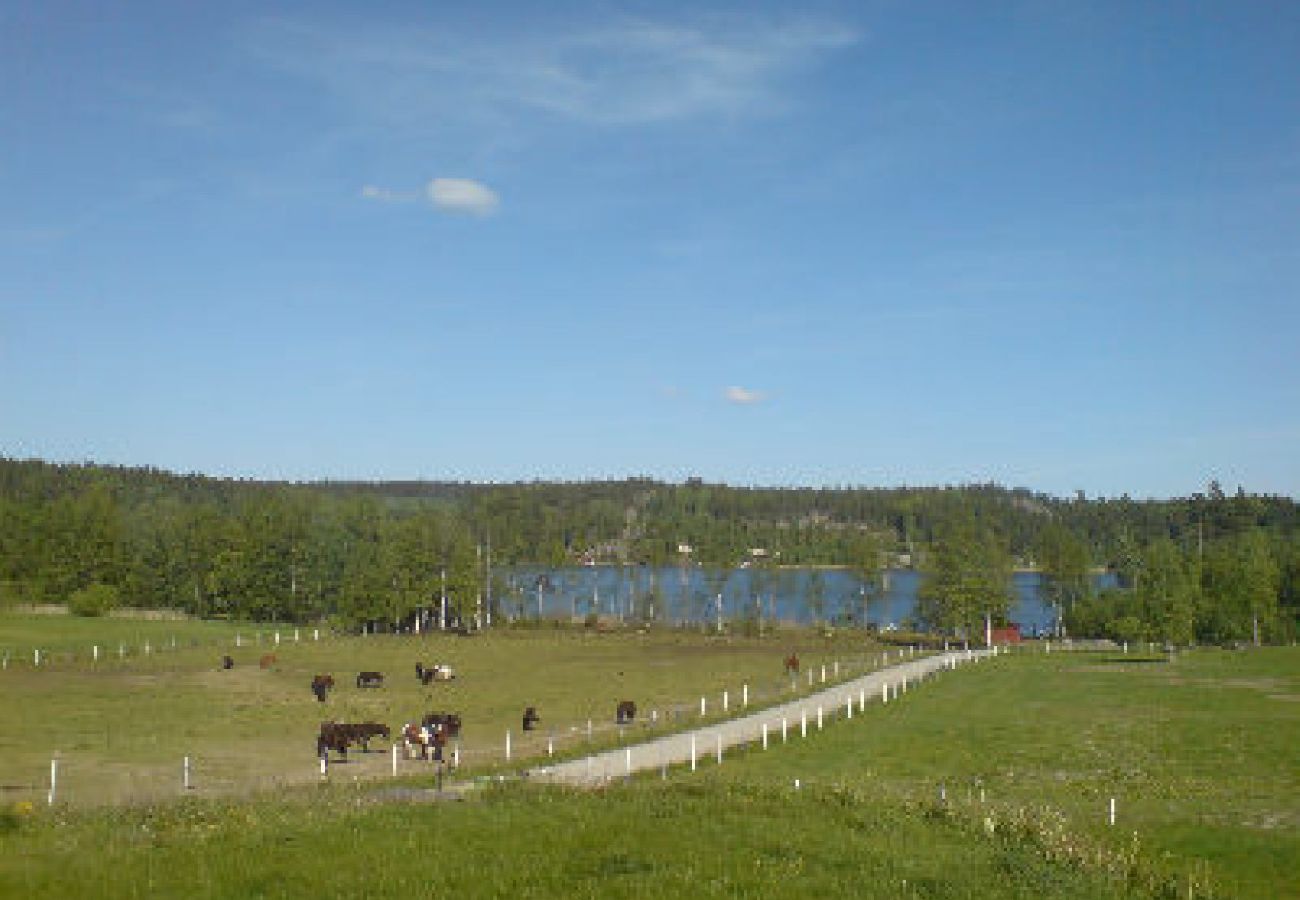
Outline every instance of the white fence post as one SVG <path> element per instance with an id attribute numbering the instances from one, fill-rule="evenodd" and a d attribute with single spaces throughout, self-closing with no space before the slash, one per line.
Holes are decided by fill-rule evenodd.
<path id="1" fill-rule="evenodd" d="M 807 714 L 806 710 L 801 710 L 801 738 L 807 738 Z"/>
<path id="2" fill-rule="evenodd" d="M 319 760 L 319 773 L 321 778 L 327 777 L 328 771 L 328 764 L 327 751 L 326 754 L 322 754 Z"/>
<path id="3" fill-rule="evenodd" d="M 632 771 L 631 760 L 631 747 L 629 746 L 625 748 L 625 772 L 629 777 Z"/>
<path id="4" fill-rule="evenodd" d="M 865 693 L 866 695 L 865 688 L 861 688 L 859 692 L 859 710 L 865 713 Z"/>
<path id="5" fill-rule="evenodd" d="M 846 698 L 846 709 L 847 719 L 851 720 L 853 716 L 853 707 L 852 696 L 848 695 Z"/>
<path id="6" fill-rule="evenodd" d="M 99 645 L 93 645 L 93 660 L 98 663 L 99 655 Z"/>
<path id="7" fill-rule="evenodd" d="M 183 789 L 187 791 L 191 789 L 191 760 L 189 756 L 185 756 L 183 760 Z"/>
<path id="8" fill-rule="evenodd" d="M 887 704 L 889 701 L 888 683 L 882 683 L 882 704 Z"/>
<path id="9" fill-rule="evenodd" d="M 697 767 L 696 754 L 696 736 L 692 733 L 690 747 L 690 768 L 692 772 L 695 772 Z"/>
<path id="10" fill-rule="evenodd" d="M 833 664 L 833 673 L 835 678 L 838 679 L 839 677 L 840 664 L 837 659 Z"/>
<path id="11" fill-rule="evenodd" d="M 554 740 L 553 736 L 548 736 L 547 747 L 547 753 L 548 757 L 553 757 L 554 753 Z"/>
<path id="12" fill-rule="evenodd" d="M 1109 801 L 1109 805 L 1108 822 L 1112 827 L 1116 821 L 1116 799 L 1112 796 Z"/>
<path id="13" fill-rule="evenodd" d="M 703 696 L 701 696 L 700 701 L 700 716 L 703 717 L 706 715 L 706 698 Z"/>
<path id="14" fill-rule="evenodd" d="M 762 749 L 765 750 L 768 748 L 768 726 L 766 722 L 764 722 L 761 727 L 762 745 Z"/>
<path id="15" fill-rule="evenodd" d="M 277 647 L 281 641 L 280 632 L 277 630 L 274 634 L 274 643 Z"/>
<path id="16" fill-rule="evenodd" d="M 295 627 L 294 632 L 294 641 L 297 642 L 300 640 L 299 629 Z"/>
<path id="17" fill-rule="evenodd" d="M 48 795 L 48 805 L 53 805 L 56 798 L 58 774 L 58 759 L 54 757 L 51 761 L 50 778 L 50 785 Z"/>
<path id="18" fill-rule="evenodd" d="M 819 705 L 817 708 L 817 728 L 819 731 L 823 729 L 823 708 Z"/>
<path id="19" fill-rule="evenodd" d="M 827 679 L 826 667 L 823 663 L 820 668 L 820 680 L 822 684 L 826 683 Z"/>
<path id="20" fill-rule="evenodd" d="M 151 651 L 151 647 L 150 642 L 146 640 L 144 644 L 144 655 L 150 655 Z"/>
<path id="21" fill-rule="evenodd" d="M 507 729 L 505 737 L 505 757 L 506 761 L 510 761 L 511 757 L 511 733 Z"/>
<path id="22" fill-rule="evenodd" d="M 747 709 L 748 703 L 748 684 L 746 683 L 742 685 L 742 707 Z"/>
<path id="23" fill-rule="evenodd" d="M 729 692 L 724 689 L 722 697 L 722 706 L 724 714 L 729 711 Z"/>
<path id="24" fill-rule="evenodd" d="M 788 719 L 784 716 L 781 721 L 781 735 L 783 744 L 787 741 L 788 723 Z"/>
<path id="25" fill-rule="evenodd" d="M 242 647 L 242 637 L 238 632 L 236 635 L 236 647 L 238 648 Z"/>
<path id="26" fill-rule="evenodd" d="M 119 643 L 119 658 L 124 658 L 125 652 L 125 647 L 123 643 Z"/>
<path id="27" fill-rule="evenodd" d="M 314 627 L 313 632 L 313 641 L 319 641 L 319 629 Z"/>
<path id="28" fill-rule="evenodd" d="M 398 743 L 393 743 L 391 750 L 391 756 L 392 774 L 395 778 L 398 773 Z"/>
<path id="29" fill-rule="evenodd" d="M 716 756 L 717 764 L 721 766 L 723 757 L 723 748 L 721 730 L 717 733 Z"/>
<path id="30" fill-rule="evenodd" d="M 40 650 L 41 649 L 37 648 L 33 650 L 34 656 L 34 665 L 39 667 L 41 661 L 40 654 Z"/>

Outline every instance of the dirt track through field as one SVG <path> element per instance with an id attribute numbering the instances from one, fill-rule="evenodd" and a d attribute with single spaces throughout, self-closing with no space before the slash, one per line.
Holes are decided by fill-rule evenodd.
<path id="1" fill-rule="evenodd" d="M 823 725 L 862 712 L 867 702 L 897 702 L 922 679 L 975 662 L 997 652 L 986 650 L 953 651 L 904 662 L 816 692 L 811 695 L 720 723 L 562 763 L 534 767 L 527 774 L 530 779 L 593 787 L 613 778 L 684 764 L 714 762 L 729 749 L 746 744 L 762 746 L 765 725 L 769 745 L 798 738 L 817 729 L 819 708 Z"/>

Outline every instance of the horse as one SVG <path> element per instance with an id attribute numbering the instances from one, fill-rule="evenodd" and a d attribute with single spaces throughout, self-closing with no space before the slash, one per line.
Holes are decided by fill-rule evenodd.
<path id="1" fill-rule="evenodd" d="M 228 670 L 233 669 L 234 665 L 233 658 L 229 655 L 224 655 L 222 658 L 221 666 L 223 670 Z"/>
<path id="2" fill-rule="evenodd" d="M 787 674 L 797 674 L 800 670 L 800 662 L 796 653 L 791 653 L 784 661 L 784 669 Z"/>
<path id="3" fill-rule="evenodd" d="M 361 671 L 356 678 L 356 685 L 358 688 L 369 687 L 382 687 L 384 679 L 383 673 L 375 671 Z"/>
<path id="4" fill-rule="evenodd" d="M 417 677 L 423 684 L 427 685 L 434 681 L 449 681 L 455 679 L 456 675 L 450 665 L 436 664 L 427 668 L 417 661 L 415 666 Z"/>
<path id="5" fill-rule="evenodd" d="M 541 721 L 534 706 L 527 706 L 523 714 L 522 721 L 522 727 L 524 731 L 529 731 L 534 729 L 537 723 Z"/>
<path id="6" fill-rule="evenodd" d="M 334 680 L 330 674 L 322 675 L 318 675 L 314 676 L 310 686 L 318 701 L 323 703 L 329 690 L 333 689 L 335 685 Z"/>
<path id="7" fill-rule="evenodd" d="M 259 660 L 259 667 L 262 669 L 268 669 L 274 666 L 277 661 L 275 654 L 265 654 Z"/>
<path id="8" fill-rule="evenodd" d="M 616 720 L 617 724 L 629 724 L 633 722 L 636 712 L 636 706 L 634 702 L 629 700 L 619 701 L 616 708 Z"/>
<path id="9" fill-rule="evenodd" d="M 455 713 L 434 712 L 425 715 L 420 722 L 423 727 L 439 727 L 447 737 L 458 737 L 461 730 L 461 717 Z"/>
<path id="10" fill-rule="evenodd" d="M 390 736 L 390 729 L 385 725 L 373 722 L 355 723 L 346 723 L 324 722 L 321 727 L 317 743 L 318 755 L 325 756 L 331 748 L 346 758 L 348 746 L 353 743 L 361 744 L 363 752 L 369 752 L 368 741 L 373 738 L 381 736 L 386 738 Z"/>
<path id="11" fill-rule="evenodd" d="M 437 725 L 407 723 L 403 727 L 402 732 L 406 758 L 412 757 L 412 750 L 418 747 L 420 759 L 425 760 L 429 759 L 429 751 L 432 747 L 434 761 L 442 761 L 447 735 L 445 727 Z"/>

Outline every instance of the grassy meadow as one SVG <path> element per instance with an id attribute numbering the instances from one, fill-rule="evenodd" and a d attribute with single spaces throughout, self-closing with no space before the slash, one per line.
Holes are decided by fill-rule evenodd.
<path id="1" fill-rule="evenodd" d="M 919 687 L 902 703 L 869 707 L 865 716 L 777 753 L 749 754 L 742 765 L 721 767 L 714 777 L 748 786 L 783 786 L 797 776 L 806 784 L 866 792 L 885 802 L 934 802 L 943 793 L 953 811 L 997 822 L 1039 821 L 1038 828 L 1119 854 L 1137 840 L 1149 856 L 1218 889 L 1217 896 L 1253 898 L 1300 896 L 1300 650 L 1289 646 L 1246 651 L 1196 650 L 1163 662 L 1140 661 L 1118 654 L 1082 653 L 1015 655 L 986 662 Z M 1116 798 L 1116 826 L 1107 825 L 1109 800 Z"/>
<path id="2" fill-rule="evenodd" d="M 569 753 L 586 748 L 585 719 L 597 718 L 596 744 L 618 739 L 611 721 L 614 698 L 629 696 L 644 709 L 681 707 L 676 727 L 698 718 L 698 700 L 749 681 L 755 702 L 790 696 L 780 656 L 797 647 L 808 669 L 839 658 L 846 676 L 879 659 L 877 650 L 852 637 L 709 638 L 693 632 L 608 633 L 546 629 L 461 638 L 447 636 L 332 639 L 281 647 L 273 671 L 255 667 L 260 648 L 245 648 L 233 672 L 220 672 L 207 648 L 105 665 L 8 670 L 0 683 L 0 757 L 5 760 L 0 812 L 0 896 L 209 897 L 400 896 L 638 897 L 642 896 L 1049 897 L 1300 897 L 1300 649 L 1187 652 L 1167 661 L 1098 653 L 1019 653 L 941 674 L 891 702 L 768 750 L 751 747 L 690 773 L 681 769 L 584 793 L 486 777 L 502 769 L 500 741 L 526 701 L 540 708 L 543 731 L 515 752 L 541 754 L 550 728 Z M 427 783 L 427 774 L 388 779 L 385 754 L 333 767 L 327 783 L 316 779 L 312 738 L 323 715 L 399 722 L 427 708 L 460 709 L 466 718 L 467 791 L 464 802 L 400 802 L 389 789 Z M 51 809 L 43 805 L 49 753 L 60 748 L 67 797 Z M 414 660 L 451 662 L 461 675 L 452 685 L 419 686 Z M 317 670 L 346 676 L 324 708 L 310 697 L 306 683 Z M 390 673 L 384 690 L 357 690 L 349 677 L 363 667 Z M 179 757 L 194 752 L 196 790 L 179 797 Z M 1117 824 L 1105 822 L 1109 798 L 1117 799 Z M 280 787 L 245 796 L 250 784 Z M 141 773 L 158 767 L 158 788 Z M 626 739 L 649 735 L 641 724 Z M 414 761 L 403 772 L 428 772 Z"/>
<path id="3" fill-rule="evenodd" d="M 76 806 L 174 797 L 180 793 L 183 758 L 191 757 L 192 793 L 211 797 L 318 779 L 315 738 L 322 720 L 383 722 L 394 730 L 432 710 L 456 711 L 464 718 L 459 757 L 466 772 L 503 768 L 506 732 L 511 731 L 512 764 L 546 755 L 549 741 L 558 757 L 699 722 L 699 697 L 705 695 L 709 719 L 719 714 L 724 690 L 734 711 L 740 704 L 742 685 L 749 684 L 751 704 L 791 696 L 791 682 L 782 672 L 783 655 L 795 648 L 820 681 L 820 667 L 840 661 L 844 677 L 879 663 L 879 651 L 856 637 L 793 632 L 764 638 L 710 637 L 695 631 L 609 632 L 571 628 L 500 629 L 470 638 L 444 634 L 311 639 L 307 628 L 292 642 L 292 629 L 282 629 L 279 646 L 264 626 L 256 643 L 244 627 L 241 648 L 235 648 L 233 628 L 224 642 L 211 643 L 207 622 L 168 622 L 158 638 L 177 636 L 177 649 L 92 662 L 89 653 L 65 654 L 40 667 L 13 664 L 0 675 L 0 759 L 0 801 L 45 800 L 52 757 L 59 759 L 58 800 Z M 0 617 L 0 628 L 46 646 L 72 646 L 93 633 L 68 634 L 85 623 L 66 617 Z M 333 779 L 392 776 L 388 754 L 355 752 L 330 767 Z M 451 664 L 459 676 L 453 681 L 421 685 L 414 672 L 415 661 Z M 614 724 L 614 707 L 621 698 L 636 701 L 639 723 L 623 731 Z M 338 685 L 323 704 L 308 689 L 313 675 L 330 672 Z M 364 669 L 387 674 L 383 688 L 357 689 L 354 676 Z M 543 719 L 535 731 L 523 734 L 519 718 L 527 705 L 535 706 Z M 223 671 L 218 662 L 225 652 L 235 659 L 235 668 Z M 415 761 L 401 764 L 401 772 L 427 772 Z M 277 662 L 267 670 L 257 663 L 269 652 Z M 102 620 L 105 630 L 123 627 L 117 620 Z"/>

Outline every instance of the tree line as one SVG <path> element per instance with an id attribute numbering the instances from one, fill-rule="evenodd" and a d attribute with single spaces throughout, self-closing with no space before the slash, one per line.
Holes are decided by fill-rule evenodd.
<path id="1" fill-rule="evenodd" d="M 852 566 L 875 591 L 885 567 L 915 565 L 926 574 L 918 615 L 926 625 L 950 632 L 979 633 L 985 619 L 1006 620 L 1011 570 L 1018 565 L 1041 569 L 1046 593 L 1072 634 L 1174 640 L 1278 639 L 1295 633 L 1300 589 L 1300 512 L 1291 497 L 1224 492 L 1217 483 L 1190 497 L 1165 500 L 1058 497 L 990 484 L 936 487 L 790 489 L 734 487 L 695 480 L 673 485 L 642 477 L 615 481 L 478 484 L 459 482 L 267 482 L 175 474 L 152 469 L 0 459 L 0 603 L 79 602 L 90 612 L 118 604 L 182 609 L 197 615 L 300 622 L 332 618 L 354 628 L 373 622 L 395 627 L 447 605 L 447 619 L 458 624 L 489 615 L 501 589 L 490 568 L 524 563 L 557 566 L 586 561 L 657 565 L 689 561 L 723 570 L 740 564 Z M 1119 590 L 1095 594 L 1089 573 L 1102 566 L 1118 574 Z"/>

